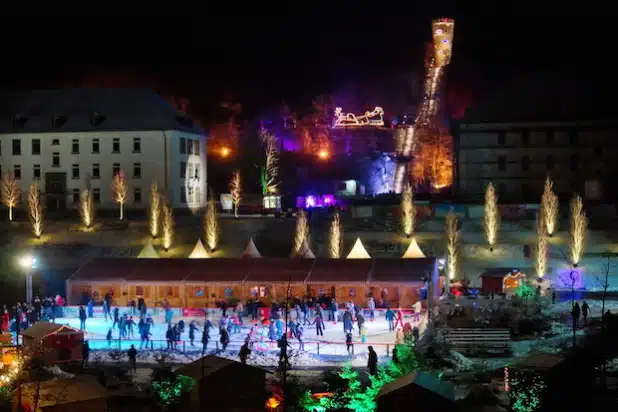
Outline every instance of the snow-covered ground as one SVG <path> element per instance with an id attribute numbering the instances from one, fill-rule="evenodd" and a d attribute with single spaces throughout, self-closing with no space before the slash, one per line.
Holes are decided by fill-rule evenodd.
<path id="1" fill-rule="evenodd" d="M 316 336 L 316 326 L 305 326 L 303 339 L 306 347 L 302 352 L 298 350 L 299 344 L 295 338 L 290 339 L 290 361 L 293 366 L 316 366 L 347 360 L 362 367 L 367 364 L 368 346 L 373 346 L 380 357 L 385 357 L 390 355 L 395 343 L 395 332 L 388 332 L 388 324 L 383 315 L 376 317 L 374 322 L 367 321 L 365 325 L 367 332 L 366 342 L 362 344 L 356 323 L 353 331 L 355 356 L 348 356 L 342 322 L 337 323 L 327 322 L 324 331 L 324 336 Z M 135 330 L 136 339 L 118 339 L 118 329 L 112 329 L 112 341 L 108 342 L 105 337 L 113 322 L 100 317 L 86 320 L 86 337 L 93 352 L 90 359 L 110 362 L 109 352 L 120 350 L 126 351 L 133 345 L 140 350 L 141 344 Z M 214 326 L 211 330 L 207 353 L 215 353 L 219 356 L 238 359 L 238 352 L 254 323 L 244 317 L 245 325 L 241 326 L 241 332 L 230 336 L 231 340 L 225 352 L 220 350 L 218 325 L 219 314 L 210 318 Z M 201 332 L 196 333 L 194 347 L 189 340 L 187 326 L 181 337 L 181 341 L 178 345 L 178 351 L 166 352 L 170 356 L 169 361 L 176 363 L 192 361 L 200 357 L 202 352 L 201 329 L 204 321 L 203 317 L 183 317 L 186 325 L 193 320 L 197 321 Z M 138 363 L 156 363 L 157 354 L 168 347 L 165 337 L 167 329 L 163 316 L 153 317 L 154 326 L 151 330 L 152 350 L 141 350 L 138 356 Z M 263 345 L 255 344 L 248 363 L 264 366 L 276 366 L 279 350 L 276 343 L 267 340 Z M 79 329 L 79 318 L 57 318 L 56 323 L 69 325 Z M 418 325 L 422 333 L 427 321 L 422 317 Z M 404 321 L 415 325 L 411 317 L 404 317 Z M 172 319 L 174 323 L 178 322 L 181 318 Z"/>

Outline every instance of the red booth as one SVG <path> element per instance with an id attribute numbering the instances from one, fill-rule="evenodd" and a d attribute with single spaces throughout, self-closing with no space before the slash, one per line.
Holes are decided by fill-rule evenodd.
<path id="1" fill-rule="evenodd" d="M 39 322 L 22 332 L 23 346 L 25 352 L 34 357 L 41 357 L 45 364 L 52 364 L 78 361 L 82 361 L 82 350 L 84 339 L 84 332 L 66 325 L 62 325 L 48 322 Z"/>

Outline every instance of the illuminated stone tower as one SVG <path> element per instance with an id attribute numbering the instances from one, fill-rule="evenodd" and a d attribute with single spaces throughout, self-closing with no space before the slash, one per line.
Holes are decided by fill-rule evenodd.
<path id="1" fill-rule="evenodd" d="M 410 177 L 410 165 L 412 161 L 412 180 L 417 181 L 429 181 L 433 189 L 438 189 L 452 185 L 452 145 L 451 140 L 444 129 L 440 117 L 440 91 L 442 84 L 444 69 L 450 62 L 452 53 L 452 44 L 454 33 L 454 19 L 439 19 L 432 22 L 432 33 L 433 41 L 429 48 L 425 61 L 426 73 L 424 81 L 424 87 L 423 100 L 420 104 L 413 131 L 402 132 L 400 136 L 404 139 L 397 145 L 402 149 L 398 154 L 399 160 L 395 176 L 395 191 L 400 193 L 405 183 Z"/>

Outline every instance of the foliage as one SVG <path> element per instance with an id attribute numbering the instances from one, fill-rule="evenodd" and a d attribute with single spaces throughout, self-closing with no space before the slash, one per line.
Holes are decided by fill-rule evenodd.
<path id="1" fill-rule="evenodd" d="M 159 369 L 154 371 L 153 370 L 152 388 L 159 404 L 164 408 L 169 409 L 175 406 L 180 406 L 184 394 L 187 394 L 192 391 L 196 384 L 195 380 L 189 377 L 175 373 L 167 369 L 163 370 Z"/>
<path id="2" fill-rule="evenodd" d="M 338 210 L 335 210 L 333 217 L 330 223 L 329 234 L 329 256 L 335 259 L 341 257 L 341 252 L 343 240 L 342 232 L 342 228 L 340 215 Z"/>
<path id="3" fill-rule="evenodd" d="M 309 243 L 309 225 L 307 215 L 305 211 L 300 208 L 297 213 L 296 226 L 294 241 L 292 251 L 292 256 L 298 256 L 298 253 L 301 252 L 302 247 L 305 242 Z"/>
<path id="4" fill-rule="evenodd" d="M 43 229 L 43 223 L 44 219 L 43 210 L 43 203 L 41 197 L 41 193 L 39 188 L 37 182 L 33 182 L 30 186 L 28 194 L 28 208 L 31 225 L 33 233 L 37 239 L 41 236 Z"/>
<path id="5" fill-rule="evenodd" d="M 204 221 L 204 240 L 206 241 L 206 245 L 211 252 L 215 250 L 219 243 L 219 226 L 218 222 L 216 206 L 215 202 L 214 193 L 210 190 L 208 202 L 206 206 Z"/>
<path id="6" fill-rule="evenodd" d="M 498 197 L 492 183 L 490 182 L 487 187 L 485 195 L 484 218 L 484 223 L 485 235 L 491 251 L 497 242 L 500 225 L 500 215 L 498 207 Z"/>
<path id="7" fill-rule="evenodd" d="M 546 386 L 546 385 L 542 378 L 538 375 L 531 375 L 520 372 L 512 372 L 510 383 L 511 391 L 510 390 L 511 404 L 511 409 L 516 412 L 532 412 L 541 410 L 541 401 L 542 393 Z"/>
<path id="8" fill-rule="evenodd" d="M 160 194 L 157 181 L 156 181 L 151 184 L 150 193 L 149 218 L 149 230 L 152 238 L 156 238 L 159 233 L 160 220 L 161 208 L 161 201 Z"/>
<path id="9" fill-rule="evenodd" d="M 93 193 L 91 188 L 84 188 L 81 192 L 80 201 L 80 205 L 79 209 L 83 225 L 88 229 L 92 226 L 95 216 Z"/>
<path id="10" fill-rule="evenodd" d="M 548 176 L 545 182 L 544 191 L 541 198 L 541 219 L 545 226 L 548 235 L 551 237 L 558 227 L 559 207 L 559 201 L 557 196 L 553 191 L 553 183 Z"/>
<path id="11" fill-rule="evenodd" d="M 581 197 L 576 195 L 571 201 L 571 211 L 569 237 L 569 245 L 570 263 L 575 266 L 579 263 L 585 252 L 585 247 L 588 222 Z"/>
<path id="12" fill-rule="evenodd" d="M 162 226 L 163 246 L 166 252 L 167 252 L 172 245 L 175 231 L 174 226 L 174 220 L 173 209 L 170 203 L 167 200 L 163 202 L 162 211 Z"/>
<path id="13" fill-rule="evenodd" d="M 237 218 L 238 216 L 238 208 L 242 198 L 241 199 L 242 190 L 241 175 L 239 169 L 233 173 L 231 180 L 229 184 L 229 188 L 231 195 L 234 208 L 234 217 Z"/>
<path id="14" fill-rule="evenodd" d="M 452 281 L 455 277 L 458 270 L 458 253 L 459 249 L 460 233 L 458 229 L 458 218 L 452 210 L 446 216 L 445 232 L 447 256 L 447 268 L 448 278 Z"/>
<path id="15" fill-rule="evenodd" d="M 13 173 L 6 173 L 0 182 L 0 195 L 2 203 L 8 208 L 9 212 L 9 221 L 13 221 L 13 208 L 17 207 L 20 197 L 20 189 L 18 184 Z"/>
<path id="16" fill-rule="evenodd" d="M 399 363 L 389 361 L 386 368 L 379 367 L 376 376 L 369 376 L 370 382 L 368 386 L 364 388 L 358 378 L 358 373 L 348 364 L 344 365 L 338 373 L 338 377 L 333 376 L 325 376 L 325 380 L 331 382 L 328 386 L 333 395 L 317 399 L 311 396 L 310 392 L 306 391 L 299 401 L 300 407 L 304 410 L 318 412 L 336 410 L 348 410 L 364 412 L 370 412 L 375 411 L 377 407 L 376 398 L 383 386 L 404 375 L 420 370 L 423 364 L 410 335 L 404 339 L 404 344 L 396 345 Z"/>
<path id="17" fill-rule="evenodd" d="M 124 171 L 120 168 L 119 172 L 114 175 L 111 187 L 113 197 L 115 202 L 120 205 L 120 220 L 124 220 L 124 205 L 127 201 L 128 195 L 128 184 L 125 175 Z"/>
<path id="18" fill-rule="evenodd" d="M 412 187 L 409 182 L 406 184 L 402 193 L 401 204 L 401 221 L 403 233 L 407 236 L 411 236 L 414 231 L 416 212 L 414 203 Z"/>

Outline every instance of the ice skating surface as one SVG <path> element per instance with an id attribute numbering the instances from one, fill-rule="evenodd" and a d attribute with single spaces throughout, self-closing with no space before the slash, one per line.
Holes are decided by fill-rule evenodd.
<path id="1" fill-rule="evenodd" d="M 306 353 L 310 354 L 330 356 L 346 356 L 348 352 L 345 342 L 345 334 L 343 330 L 343 322 L 325 322 L 324 336 L 316 336 L 316 330 L 315 325 L 305 325 L 303 339 Z M 388 324 L 383 315 L 376 314 L 375 321 L 366 320 L 365 325 L 367 333 L 365 343 L 361 342 L 356 322 L 353 329 L 354 342 L 354 353 L 359 355 L 367 352 L 367 346 L 372 345 L 379 355 L 386 356 L 393 348 L 395 341 L 395 332 L 389 332 Z M 94 350 L 113 349 L 127 350 L 132 344 L 139 348 L 141 344 L 136 327 L 134 331 L 136 338 L 119 340 L 118 328 L 112 329 L 112 339 L 109 343 L 105 337 L 114 322 L 99 315 L 86 321 L 86 338 L 89 342 L 90 348 Z M 178 345 L 178 350 L 185 353 L 201 352 L 202 348 L 201 340 L 204 317 L 175 317 L 171 323 L 176 323 L 182 319 L 185 321 L 185 330 Z M 167 344 L 165 335 L 168 327 L 163 316 L 153 316 L 154 325 L 151 329 L 151 348 L 155 350 L 166 349 Z M 240 333 L 230 334 L 230 342 L 227 348 L 229 352 L 237 353 L 253 326 L 259 323 L 245 317 Z M 220 349 L 218 324 L 220 317 L 220 311 L 208 316 L 214 326 L 210 331 L 210 339 L 208 347 L 208 352 Z M 199 330 L 195 335 L 194 347 L 189 341 L 188 324 L 193 320 L 197 321 Z M 259 345 L 254 344 L 254 352 L 259 352 L 258 346 L 265 347 L 266 351 L 279 351 L 276 343 L 267 339 Z M 80 326 L 79 318 L 57 318 L 56 323 L 69 325 L 76 328 Z M 289 341 L 293 352 L 298 352 L 298 340 L 292 337 Z M 412 326 L 417 325 L 410 316 L 404 316 L 404 323 L 409 322 Z M 426 322 L 422 317 L 418 325 L 422 332 Z"/>

